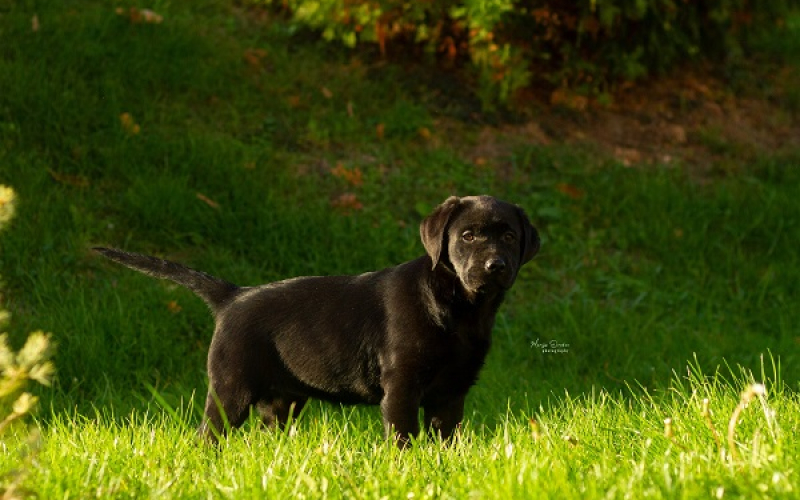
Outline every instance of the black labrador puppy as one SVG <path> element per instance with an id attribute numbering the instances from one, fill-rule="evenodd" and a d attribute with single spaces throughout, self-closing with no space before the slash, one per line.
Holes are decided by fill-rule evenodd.
<path id="1" fill-rule="evenodd" d="M 419 408 L 424 410 L 424 423 L 429 432 L 448 439 L 463 418 L 465 395 L 476 381 L 488 351 L 496 312 L 521 267 L 539 251 L 539 235 L 521 208 L 488 196 L 450 197 L 421 223 L 420 232 L 427 255 L 394 267 L 355 276 L 300 277 L 254 287 L 240 287 L 176 263 L 113 249 L 94 248 L 108 258 L 154 277 L 169 279 L 192 290 L 209 305 L 217 321 L 208 356 L 209 388 L 203 422 L 198 432 L 212 442 L 225 432 L 225 421 L 233 428 L 242 425 L 254 405 L 267 425 L 284 425 L 312 397 L 348 404 L 380 404 L 386 434 L 403 447 L 419 432 Z"/>

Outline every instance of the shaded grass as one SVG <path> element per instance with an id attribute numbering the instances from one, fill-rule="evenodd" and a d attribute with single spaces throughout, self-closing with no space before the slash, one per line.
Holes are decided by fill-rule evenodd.
<path id="1" fill-rule="evenodd" d="M 14 318 L 11 334 L 17 341 L 34 328 L 55 332 L 59 378 L 56 388 L 43 394 L 45 438 L 31 486 L 43 498 L 70 496 L 267 496 L 400 497 L 528 496 L 532 490 L 544 498 L 616 496 L 697 497 L 724 492 L 741 497 L 797 493 L 787 477 L 796 463 L 797 445 L 749 409 L 741 424 L 741 464 L 723 458 L 698 409 L 704 393 L 710 400 L 721 433 L 746 384 L 767 382 L 770 404 L 782 429 L 797 428 L 799 368 L 796 301 L 800 271 L 796 246 L 800 238 L 800 156 L 763 157 L 703 186 L 675 168 L 628 169 L 606 161 L 587 148 L 517 146 L 484 165 L 473 163 L 463 147 L 477 140 L 477 129 L 446 127 L 391 74 L 355 57 L 290 36 L 278 24 L 255 25 L 242 13 L 215 2 L 156 6 L 166 17 L 163 25 L 131 25 L 104 2 L 81 1 L 79 11 L 54 3 L 10 6 L 0 13 L 0 180 L 19 191 L 18 215 L 0 241 L 0 273 Z M 260 432 L 251 425 L 224 444 L 219 453 L 194 446 L 191 435 L 200 415 L 188 399 L 205 391 L 204 361 L 212 324 L 204 305 L 187 291 L 98 261 L 86 249 L 100 243 L 176 259 L 243 285 L 299 275 L 357 273 L 405 261 L 422 254 L 417 227 L 423 216 L 450 194 L 490 193 L 524 206 L 543 235 L 543 252 L 524 268 L 497 321 L 492 351 L 480 381 L 468 398 L 463 442 L 447 449 L 430 442 L 401 455 L 381 441 L 378 409 L 310 405 L 292 435 Z M 355 195 L 364 208 L 347 211 L 332 204 L 345 192 Z M 362 185 L 332 174 L 335 166 L 362 172 Z M 761 375 L 764 352 L 779 360 L 780 368 Z M 14 442 L 2 452 L 2 472 L 14 465 Z M 119 119 L 128 112 L 142 129 L 130 135 Z M 673 417 L 676 442 L 663 437 L 663 419 Z M 257 65 L 243 55 L 256 47 L 266 51 Z M 541 344 L 566 344 L 565 352 L 542 352 Z M 39 33 L 29 31 L 34 10 L 42 21 Z M 535 440 L 529 419 L 536 418 L 542 435 Z"/>

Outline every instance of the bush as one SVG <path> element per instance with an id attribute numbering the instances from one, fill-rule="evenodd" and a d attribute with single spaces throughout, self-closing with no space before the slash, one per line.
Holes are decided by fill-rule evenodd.
<path id="1" fill-rule="evenodd" d="M 534 77 L 555 87 L 565 87 L 588 94 L 605 91 L 621 80 L 632 80 L 673 68 L 676 64 L 699 58 L 716 58 L 742 53 L 751 35 L 781 26 L 787 13 L 800 5 L 800 0 L 565 0 L 432 0 L 417 2 L 385 0 L 260 0 L 266 3 L 288 7 L 295 22 L 319 30 L 327 40 L 338 40 L 351 47 L 363 42 L 376 43 L 385 54 L 388 43 L 397 40 L 411 41 L 451 61 L 464 56 L 478 75 L 479 92 L 485 103 L 507 100 L 516 90 L 529 84 Z"/>
<path id="2" fill-rule="evenodd" d="M 35 381 L 41 384 L 49 385 L 55 369 L 49 359 L 51 355 L 51 344 L 49 335 L 39 331 L 30 334 L 25 344 L 17 353 L 9 347 L 6 333 L 0 333 L 0 443 L 5 448 L 5 443 L 1 440 L 6 432 L 31 412 L 37 402 L 38 398 L 25 390 L 30 381 Z M 22 498 L 24 492 L 19 488 L 32 460 L 32 454 L 28 453 L 21 456 L 16 468 L 12 473 L 0 477 L 0 498 Z M 0 184 L 0 229 L 12 219 L 14 212 L 14 191 Z M 27 431 L 28 443 L 34 443 L 38 435 L 38 430 Z M 9 314 L 0 307 L 0 328 L 8 320 Z"/>
<path id="3" fill-rule="evenodd" d="M 524 11 L 516 10 L 506 33 L 515 44 L 524 43 L 526 30 L 531 41 L 530 60 L 549 69 L 547 78 L 556 85 L 596 91 L 621 80 L 631 80 L 672 69 L 675 65 L 700 58 L 718 58 L 741 54 L 750 38 L 757 33 L 774 29 L 782 24 L 786 15 L 800 4 L 799 0 L 778 0 L 766 2 L 744 0 L 555 0 L 547 2 L 524 0 Z"/>

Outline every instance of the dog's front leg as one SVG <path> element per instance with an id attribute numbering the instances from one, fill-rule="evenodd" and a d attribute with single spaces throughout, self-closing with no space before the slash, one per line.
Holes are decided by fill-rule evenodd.
<path id="1" fill-rule="evenodd" d="M 419 392 L 400 386 L 386 389 L 380 406 L 382 412 L 385 435 L 387 439 L 393 439 L 399 448 L 406 448 L 410 443 L 410 438 L 419 434 Z"/>
<path id="2" fill-rule="evenodd" d="M 433 436 L 438 435 L 443 439 L 447 439 L 451 438 L 454 431 L 462 421 L 464 412 L 465 394 L 445 401 L 438 401 L 431 403 L 425 403 L 424 408 L 424 420 L 426 428 L 429 434 Z"/>

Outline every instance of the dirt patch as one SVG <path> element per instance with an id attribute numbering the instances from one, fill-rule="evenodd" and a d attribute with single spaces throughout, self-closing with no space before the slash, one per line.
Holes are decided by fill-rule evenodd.
<path id="1" fill-rule="evenodd" d="M 782 68 L 764 77 L 752 76 L 753 88 L 734 90 L 709 70 L 695 70 L 626 86 L 612 96 L 611 104 L 603 105 L 595 101 L 571 98 L 561 90 L 546 97 L 531 92 L 521 95 L 517 104 L 536 111 L 530 113 L 533 119 L 522 124 L 493 126 L 483 128 L 469 154 L 480 164 L 508 153 L 509 148 L 522 144 L 579 144 L 588 145 L 628 166 L 655 165 L 674 165 L 686 168 L 699 179 L 706 179 L 721 171 L 737 170 L 757 157 L 800 149 L 800 110 L 795 93 L 800 85 L 800 71 L 792 68 Z"/>

